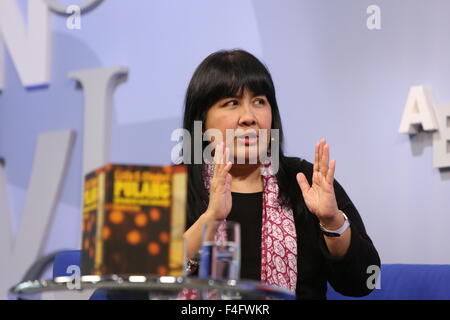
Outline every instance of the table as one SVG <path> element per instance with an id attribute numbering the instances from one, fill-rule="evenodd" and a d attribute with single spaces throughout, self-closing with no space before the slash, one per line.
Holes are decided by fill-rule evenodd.
<path id="1" fill-rule="evenodd" d="M 10 289 L 10 294 L 19 297 L 49 291 L 72 290 L 99 289 L 113 290 L 140 291 L 148 292 L 148 299 L 177 299 L 182 289 L 196 289 L 199 294 L 199 299 L 206 300 L 210 299 L 227 300 L 264 300 L 268 299 L 287 300 L 291 300 L 295 299 L 295 295 L 286 289 L 251 280 L 226 280 L 200 279 L 196 277 L 176 277 L 170 276 L 136 275 L 125 276 L 117 275 L 104 276 L 94 275 L 86 275 L 80 277 L 77 282 L 73 276 L 58 277 L 48 280 L 38 280 L 22 282 L 16 285 Z"/>

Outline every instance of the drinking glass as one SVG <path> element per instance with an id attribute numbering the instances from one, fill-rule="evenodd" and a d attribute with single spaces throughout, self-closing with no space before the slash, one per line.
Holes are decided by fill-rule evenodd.
<path id="1" fill-rule="evenodd" d="M 199 278 L 205 279 L 222 280 L 239 280 L 240 272 L 240 227 L 239 223 L 230 221 L 223 220 L 223 221 L 206 222 L 203 227 L 202 238 L 200 253 Z"/>

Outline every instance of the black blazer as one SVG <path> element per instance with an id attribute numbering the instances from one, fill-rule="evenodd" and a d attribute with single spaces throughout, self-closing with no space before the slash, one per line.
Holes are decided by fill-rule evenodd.
<path id="1" fill-rule="evenodd" d="M 340 184 L 335 179 L 334 186 L 338 207 L 346 214 L 351 224 L 351 244 L 346 254 L 342 257 L 332 257 L 329 253 L 323 236 L 320 229 L 318 218 L 306 208 L 299 185 L 296 180 L 296 175 L 299 171 L 304 173 L 309 183 L 311 184 L 313 171 L 313 163 L 294 157 L 284 157 L 284 174 L 288 180 L 288 184 L 284 189 L 288 189 L 291 199 L 297 235 L 297 277 L 296 294 L 298 299 L 326 299 L 327 281 L 331 284 L 336 291 L 344 295 L 360 297 L 369 294 L 372 290 L 368 288 L 367 281 L 373 273 L 368 273 L 368 267 L 374 265 L 380 267 L 380 258 L 371 240 L 367 234 L 361 218 L 356 208 Z M 188 214 L 187 227 L 188 229 L 194 222 Z M 197 212 L 202 212 L 200 208 Z"/>
<path id="2" fill-rule="evenodd" d="M 373 273 L 368 273 L 368 267 L 372 265 L 380 266 L 380 258 L 371 240 L 367 234 L 362 220 L 356 208 L 340 184 L 335 179 L 334 186 L 338 206 L 348 217 L 351 227 L 351 243 L 346 255 L 337 258 L 330 256 L 323 236 L 320 229 L 318 218 L 308 210 L 305 204 L 299 186 L 297 203 L 293 208 L 297 237 L 298 258 L 297 269 L 298 274 L 296 292 L 298 299 L 326 299 L 327 281 L 331 284 L 336 291 L 346 296 L 365 296 L 371 292 L 366 282 Z M 289 170 L 294 179 L 298 172 L 303 172 L 311 185 L 313 166 L 310 162 L 296 158 L 289 158 Z"/>

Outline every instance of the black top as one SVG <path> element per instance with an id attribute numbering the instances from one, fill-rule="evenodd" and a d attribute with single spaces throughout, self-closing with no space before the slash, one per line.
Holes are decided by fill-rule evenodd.
<path id="1" fill-rule="evenodd" d="M 251 193 L 238 193 L 232 192 L 232 208 L 230 213 L 227 218 L 228 221 L 234 221 L 240 223 L 241 231 L 241 271 L 240 275 L 241 279 L 245 279 L 260 280 L 261 258 L 261 240 L 262 218 L 262 196 L 263 192 Z M 252 230 L 252 232 L 244 232 L 247 230 Z"/>
<path id="2" fill-rule="evenodd" d="M 313 167 L 312 163 L 298 158 L 288 157 L 285 164 L 285 171 L 295 192 L 298 196 L 295 200 L 295 205 L 292 206 L 297 236 L 297 278 L 296 293 L 298 299 L 326 299 L 327 281 L 331 284 L 336 291 L 346 296 L 363 296 L 369 294 L 372 290 L 367 287 L 368 276 L 372 275 L 367 273 L 367 268 L 372 265 L 380 266 L 381 264 L 379 256 L 370 238 L 367 234 L 362 220 L 356 208 L 340 184 L 335 180 L 334 187 L 338 208 L 346 214 L 351 224 L 351 241 L 349 249 L 343 257 L 334 257 L 329 254 L 325 241 L 320 229 L 318 219 L 305 205 L 301 191 L 296 181 L 297 172 L 303 172 L 311 185 L 312 179 Z M 250 219 L 250 214 L 255 213 L 252 206 L 244 205 L 244 201 L 250 201 L 256 203 L 256 199 L 250 199 L 253 195 L 243 195 L 243 199 L 236 193 L 233 197 L 232 211 L 234 218 Z M 261 219 L 254 219 L 250 228 L 241 227 L 241 234 L 245 236 L 252 236 L 257 243 L 244 245 L 248 248 L 260 246 L 261 236 Z M 241 278 L 256 276 L 255 270 L 260 270 L 250 263 L 249 267 L 245 266 L 249 260 L 260 262 L 260 258 L 250 258 L 252 253 L 246 253 L 241 256 L 248 261 L 241 260 Z M 188 215 L 188 221 L 187 228 L 195 221 L 189 219 L 193 215 Z M 237 213 L 248 212 L 248 217 Z M 242 246 L 242 252 L 247 249 Z M 260 209 L 263 204 L 261 199 Z M 260 256 L 260 250 L 256 250 Z M 256 279 L 260 279 L 258 274 Z M 254 226 L 259 223 L 258 227 Z"/>

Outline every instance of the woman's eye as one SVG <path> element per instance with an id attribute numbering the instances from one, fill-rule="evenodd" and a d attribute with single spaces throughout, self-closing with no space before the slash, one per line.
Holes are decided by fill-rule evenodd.
<path id="1" fill-rule="evenodd" d="M 227 102 L 223 105 L 226 106 L 233 106 L 238 104 L 239 103 L 235 100 L 232 100 Z"/>
<path id="2" fill-rule="evenodd" d="M 261 105 L 265 104 L 265 100 L 263 99 L 256 99 L 255 102 L 256 104 L 260 104 Z"/>

